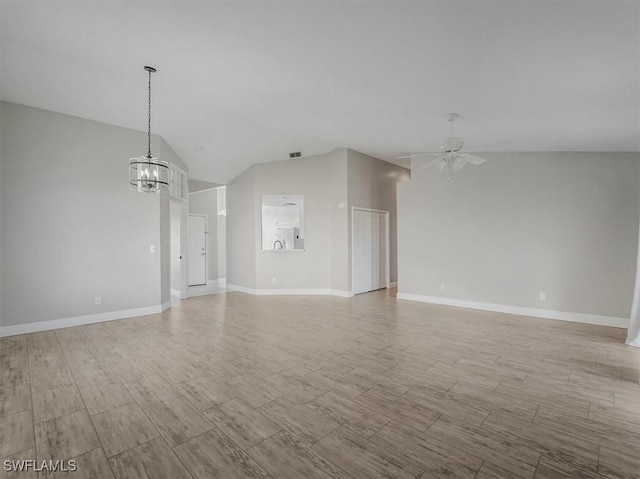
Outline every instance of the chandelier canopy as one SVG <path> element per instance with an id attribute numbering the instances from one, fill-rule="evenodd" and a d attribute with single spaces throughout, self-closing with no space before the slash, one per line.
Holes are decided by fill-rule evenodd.
<path id="1" fill-rule="evenodd" d="M 168 189 L 169 181 L 169 166 L 167 162 L 152 156 L 151 151 L 151 74 L 156 72 L 155 68 L 148 66 L 143 67 L 148 73 L 148 150 L 147 155 L 129 159 L 129 183 L 130 189 L 140 192 L 151 193 L 159 193 Z"/>

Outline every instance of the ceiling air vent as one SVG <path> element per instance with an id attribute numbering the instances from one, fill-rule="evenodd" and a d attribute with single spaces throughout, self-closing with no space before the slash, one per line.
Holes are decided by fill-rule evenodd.
<path id="1" fill-rule="evenodd" d="M 294 158 L 301 157 L 301 152 L 292 152 L 288 154 L 290 158 Z"/>

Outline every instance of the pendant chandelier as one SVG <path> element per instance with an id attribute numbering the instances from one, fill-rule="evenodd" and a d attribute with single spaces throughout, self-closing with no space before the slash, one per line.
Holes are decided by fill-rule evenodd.
<path id="1" fill-rule="evenodd" d="M 158 193 L 168 188 L 169 166 L 166 161 L 160 161 L 157 157 L 152 157 L 151 150 L 151 74 L 157 71 L 155 68 L 148 66 L 143 67 L 148 73 L 148 150 L 147 155 L 129 159 L 129 181 L 130 189 L 140 192 L 151 193 Z"/>

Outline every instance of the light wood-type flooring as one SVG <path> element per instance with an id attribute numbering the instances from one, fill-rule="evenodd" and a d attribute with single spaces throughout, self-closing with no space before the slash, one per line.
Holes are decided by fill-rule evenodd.
<path id="1" fill-rule="evenodd" d="M 104 478 L 423 478 L 640 478 L 640 350 L 625 346 L 621 329 L 514 316 L 396 300 L 392 292 L 382 291 L 350 298 L 298 296 L 258 297 L 238 293 L 190 298 L 162 314 L 0 339 L 0 459 L 77 460 L 78 472 L 38 477 Z M 0 477 L 33 478 L 36 473 L 6 473 L 1 462 Z"/>

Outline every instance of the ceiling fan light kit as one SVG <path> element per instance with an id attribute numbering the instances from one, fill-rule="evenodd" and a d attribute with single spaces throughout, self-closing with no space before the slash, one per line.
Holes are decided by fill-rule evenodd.
<path id="1" fill-rule="evenodd" d="M 460 150 L 464 146 L 464 142 L 460 137 L 448 137 L 446 142 L 441 145 L 440 148 L 443 153 L 447 153 L 456 152 Z"/>
<path id="2" fill-rule="evenodd" d="M 476 165 L 483 164 L 486 160 L 477 156 L 459 151 L 464 147 L 464 141 L 459 137 L 453 136 L 453 122 L 460 116 L 456 113 L 450 113 L 446 116 L 450 124 L 450 135 L 445 142 L 440 145 L 441 153 L 421 153 L 404 156 L 397 158 L 410 158 L 412 159 L 424 156 L 442 155 L 420 167 L 421 169 L 437 165 L 439 170 L 447 169 L 447 176 L 451 181 L 453 178 L 453 173 L 463 168 L 467 162 Z"/>
<path id="3" fill-rule="evenodd" d="M 129 186 L 133 191 L 148 193 L 159 193 L 168 189 L 169 181 L 169 166 L 167 162 L 152 156 L 151 151 L 151 74 L 156 72 L 155 68 L 145 65 L 144 70 L 148 72 L 148 129 L 147 133 L 148 145 L 148 150 L 147 155 L 129 159 Z"/>

